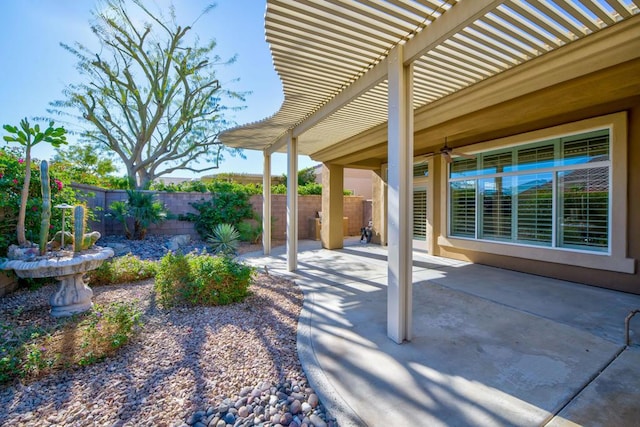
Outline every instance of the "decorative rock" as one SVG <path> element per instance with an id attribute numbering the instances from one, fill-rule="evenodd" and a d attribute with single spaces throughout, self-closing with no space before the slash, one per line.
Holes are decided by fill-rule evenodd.
<path id="1" fill-rule="evenodd" d="M 232 426 L 235 422 L 235 418 L 236 419 L 234 415 L 230 413 L 227 413 L 222 420 L 228 424 L 232 424 Z"/>
<path id="2" fill-rule="evenodd" d="M 301 406 L 301 411 L 306 414 L 307 413 L 308 413 L 312 410 L 312 406 L 308 403 L 307 402 L 303 402 Z"/>
<path id="3" fill-rule="evenodd" d="M 227 424 L 224 419 L 222 419 L 217 422 L 216 427 L 226 427 L 226 423 Z"/>
<path id="4" fill-rule="evenodd" d="M 280 423 L 285 426 L 289 426 L 293 420 L 293 415 L 289 412 L 285 412 L 283 416 L 281 418 Z"/>
<path id="5" fill-rule="evenodd" d="M 247 397 L 242 397 L 242 398 L 236 401 L 234 405 L 235 408 L 238 409 L 243 406 L 247 403 Z"/>
<path id="6" fill-rule="evenodd" d="M 248 417 L 249 413 L 249 409 L 245 406 L 241 406 L 238 410 L 238 415 L 239 417 L 244 418 Z"/>
<path id="7" fill-rule="evenodd" d="M 310 417 L 310 420 L 312 424 L 316 427 L 327 427 L 327 425 L 325 421 L 321 419 L 318 415 L 314 414 L 313 413 Z"/>
<path id="8" fill-rule="evenodd" d="M 313 394 L 310 394 L 307 400 L 307 401 L 311 406 L 312 408 L 316 408 L 318 405 L 319 401 L 318 397 L 315 393 L 311 393 Z"/>
<path id="9" fill-rule="evenodd" d="M 296 399 L 296 400 L 293 401 L 290 406 L 290 410 L 291 414 L 295 415 L 299 413 L 301 410 L 301 406 L 302 406 L 300 401 Z"/>
<path id="10" fill-rule="evenodd" d="M 129 245 L 121 243 L 117 243 L 113 242 L 115 243 L 109 243 L 104 245 L 112 248 L 116 257 L 125 255 L 129 253 L 130 252 Z"/>
<path id="11" fill-rule="evenodd" d="M 169 241 L 167 244 L 167 248 L 172 251 L 176 251 L 187 245 L 191 242 L 191 236 L 189 235 L 176 235 L 169 239 Z"/>
<path id="12" fill-rule="evenodd" d="M 293 392 L 295 393 L 291 393 L 291 397 L 292 397 L 297 400 L 303 401 L 305 398 L 304 394 L 300 393 L 299 393 Z"/>

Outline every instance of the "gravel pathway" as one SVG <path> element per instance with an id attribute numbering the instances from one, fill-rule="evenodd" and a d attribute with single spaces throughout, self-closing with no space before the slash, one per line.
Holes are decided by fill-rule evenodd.
<path id="1" fill-rule="evenodd" d="M 116 357 L 90 366 L 61 373 L 30 382 L 0 386 L 0 425 L 75 426 L 97 425 L 122 426 L 263 426 L 316 427 L 337 425 L 325 411 L 313 390 L 308 385 L 296 353 L 296 330 L 303 297 L 297 286 L 289 281 L 260 273 L 250 289 L 251 295 L 242 303 L 221 307 L 159 309 L 155 303 L 152 280 L 128 284 L 94 288 L 94 301 L 103 304 L 113 301 L 134 300 L 144 313 L 144 327 Z M 35 292 L 19 291 L 0 299 L 0 322 L 34 322 L 44 324 L 52 321 L 48 314 L 48 297 L 53 291 L 53 286 L 47 286 Z"/>

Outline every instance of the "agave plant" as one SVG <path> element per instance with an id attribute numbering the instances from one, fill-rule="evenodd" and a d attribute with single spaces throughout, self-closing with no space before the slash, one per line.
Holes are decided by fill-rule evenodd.
<path id="1" fill-rule="evenodd" d="M 220 223 L 214 227 L 212 235 L 209 236 L 207 240 L 212 246 L 214 253 L 228 255 L 235 255 L 239 244 L 240 235 L 238 231 L 233 225 L 225 223 Z"/>

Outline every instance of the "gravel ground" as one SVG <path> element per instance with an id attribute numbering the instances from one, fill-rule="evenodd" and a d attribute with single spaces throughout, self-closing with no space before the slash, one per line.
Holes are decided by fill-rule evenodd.
<path id="1" fill-rule="evenodd" d="M 94 302 L 104 304 L 114 301 L 135 300 L 144 314 L 144 327 L 115 357 L 87 367 L 63 372 L 30 382 L 0 386 L 0 425 L 75 426 L 97 425 L 124 426 L 249 426 L 254 425 L 294 427 L 336 425 L 308 385 L 296 353 L 296 330 L 303 297 L 296 285 L 290 281 L 260 273 L 250 289 L 251 295 L 242 303 L 221 307 L 177 308 L 164 311 L 155 305 L 152 280 L 128 284 L 94 288 Z M 26 322 L 45 324 L 53 321 L 48 313 L 48 297 L 54 290 L 53 286 L 46 286 L 35 292 L 19 291 L 0 299 L 0 321 L 18 324 Z"/>

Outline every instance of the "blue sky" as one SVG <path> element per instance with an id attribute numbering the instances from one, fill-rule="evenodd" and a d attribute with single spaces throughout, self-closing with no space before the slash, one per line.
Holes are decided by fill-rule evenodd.
<path id="1" fill-rule="evenodd" d="M 47 109 L 51 101 L 62 99 L 62 91 L 67 84 L 79 82 L 80 77 L 75 70 L 76 59 L 60 46 L 61 42 L 71 45 L 78 41 L 90 47 L 97 45 L 89 27 L 91 12 L 100 2 L 95 0 L 0 0 L 0 16 L 4 17 L 0 32 L 0 52 L 2 75 L 0 82 L 0 124 L 17 125 L 22 118 L 48 116 Z M 196 22 L 192 30 L 203 42 L 214 38 L 217 43 L 216 53 L 225 59 L 237 54 L 238 58 L 234 64 L 219 68 L 218 76 L 223 85 L 238 91 L 249 91 L 245 110 L 231 113 L 230 118 L 241 124 L 261 120 L 277 112 L 283 100 L 280 80 L 273 69 L 272 60 L 264 34 L 264 20 L 265 2 L 261 0 L 217 0 L 215 9 Z M 261 152 L 245 150 L 246 160 L 228 156 L 219 169 L 204 174 L 224 172 L 262 173 L 263 156 Z M 174 0 L 179 25 L 190 25 L 211 0 Z M 277 154 L 272 157 L 272 174 L 279 175 L 286 172 L 286 154 Z M 34 156 L 43 159 L 53 157 L 53 150 L 41 144 L 34 149 Z M 146 4 L 153 10 L 166 7 L 170 0 L 147 0 Z M 316 163 L 301 155 L 298 167 L 303 168 Z M 186 172 L 177 172 L 170 176 L 195 176 Z M 76 143 L 74 136 L 70 136 L 70 144 Z M 239 82 L 231 82 L 238 77 Z"/>

